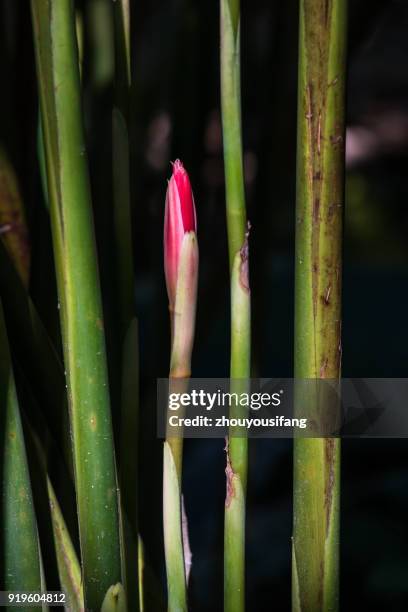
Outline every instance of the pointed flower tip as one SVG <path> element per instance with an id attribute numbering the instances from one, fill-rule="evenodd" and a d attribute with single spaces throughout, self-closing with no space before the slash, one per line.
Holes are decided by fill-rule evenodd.
<path id="1" fill-rule="evenodd" d="M 180 160 L 177 158 L 173 164 L 173 172 L 168 184 L 166 198 L 164 233 L 164 261 L 166 281 L 169 297 L 170 305 L 173 305 L 176 288 L 179 258 L 184 235 L 189 232 L 196 232 L 196 214 L 194 200 L 190 182 L 188 174 Z"/>
<path id="2" fill-rule="evenodd" d="M 184 167 L 183 163 L 177 158 L 173 163 L 173 174 L 170 181 L 174 181 L 177 190 L 180 203 L 180 208 L 183 224 L 184 232 L 196 231 L 196 216 L 194 200 L 188 174 Z"/>
<path id="3" fill-rule="evenodd" d="M 180 159 L 176 159 L 173 163 L 172 161 L 171 164 L 173 168 L 173 174 L 175 174 L 179 172 L 186 172 L 184 168 L 183 164 Z"/>

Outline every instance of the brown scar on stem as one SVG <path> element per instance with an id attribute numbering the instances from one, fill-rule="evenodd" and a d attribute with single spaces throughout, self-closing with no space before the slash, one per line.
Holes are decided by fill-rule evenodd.
<path id="1" fill-rule="evenodd" d="M 342 330 L 342 323 L 341 318 L 338 322 L 338 335 L 339 339 L 338 348 L 338 361 L 339 365 L 341 364 L 342 352 L 342 334 L 341 336 Z"/>
<path id="2" fill-rule="evenodd" d="M 323 362 L 320 369 L 320 378 L 325 378 L 325 372 L 327 368 L 328 364 L 328 357 L 326 357 Z"/>
<path id="3" fill-rule="evenodd" d="M 331 284 L 329 284 L 323 297 L 323 303 L 327 306 L 329 305 L 330 301 L 330 296 L 332 287 Z"/>
<path id="4" fill-rule="evenodd" d="M 229 445 L 228 438 L 226 438 L 226 445 L 224 450 L 226 451 L 226 456 L 227 462 L 225 470 L 226 478 L 226 492 L 225 507 L 229 508 L 232 500 L 235 496 L 235 489 L 234 482 L 235 474 L 232 467 L 229 454 Z"/>
<path id="5" fill-rule="evenodd" d="M 312 97 L 312 93 L 311 91 L 312 87 L 310 83 L 309 83 L 306 89 L 307 107 L 307 112 L 305 116 L 309 123 L 313 117 L 312 108 L 311 109 L 312 104 L 311 101 Z"/>
<path id="6" fill-rule="evenodd" d="M 312 108 L 312 84 L 308 83 L 306 90 L 306 99 L 305 103 L 307 107 L 306 117 L 307 123 L 307 129 L 308 133 L 307 138 L 309 143 L 309 147 L 312 148 L 312 134 L 313 128 L 312 121 L 313 117 Z M 310 187 L 313 192 L 313 173 L 314 175 L 313 161 L 309 160 L 307 171 L 308 179 Z"/>
<path id="7" fill-rule="evenodd" d="M 247 225 L 247 230 L 245 233 L 245 237 L 244 242 L 240 250 L 240 254 L 241 260 L 239 277 L 240 283 L 243 289 L 248 293 L 250 292 L 249 279 L 249 246 L 248 242 L 251 226 L 250 222 L 248 220 Z"/>

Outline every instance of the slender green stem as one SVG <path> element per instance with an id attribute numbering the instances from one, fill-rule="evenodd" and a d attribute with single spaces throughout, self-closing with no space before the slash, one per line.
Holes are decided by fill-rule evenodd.
<path id="1" fill-rule="evenodd" d="M 87 610 L 100 610 L 107 589 L 121 580 L 121 568 L 117 489 L 103 323 L 89 181 L 83 132 L 79 73 L 74 11 L 71 0 L 31 0 L 38 79 L 47 171 L 47 177 L 61 317 L 72 435 L 85 601 Z"/>
<path id="2" fill-rule="evenodd" d="M 250 297 L 248 277 L 248 248 L 246 232 L 247 223 L 246 218 L 242 150 L 240 83 L 240 11 L 239 0 L 221 0 L 221 94 L 228 238 L 231 273 L 231 359 L 230 370 L 231 384 L 234 391 L 245 386 L 250 375 Z M 235 437 L 231 431 L 227 445 L 227 490 L 225 508 L 224 563 L 224 610 L 232 612 L 239 612 L 245 608 L 245 506 L 247 471 L 247 437 Z M 234 407 L 232 411 L 239 411 L 239 407 Z"/>
<path id="3" fill-rule="evenodd" d="M 236 254 L 244 244 L 246 228 L 246 218 L 242 150 L 240 72 L 240 27 L 239 0 L 221 0 L 220 22 L 221 52 L 221 98 L 224 156 L 227 209 L 228 239 L 230 263 L 231 270 Z"/>
<path id="4" fill-rule="evenodd" d="M 342 221 L 344 197 L 344 132 L 346 29 L 346 0 L 300 0 L 299 78 L 298 101 L 298 136 L 295 289 L 295 376 L 299 379 L 314 378 L 339 379 L 341 364 L 341 277 Z M 296 439 L 294 446 L 294 498 L 292 607 L 297 612 L 335 611 L 338 607 L 340 460 L 340 442 L 333 439 Z"/>

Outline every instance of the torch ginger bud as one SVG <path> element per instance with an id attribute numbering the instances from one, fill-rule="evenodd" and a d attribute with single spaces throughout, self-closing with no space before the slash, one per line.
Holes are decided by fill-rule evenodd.
<path id="1" fill-rule="evenodd" d="M 184 238 L 189 232 L 196 233 L 196 215 L 193 195 L 188 175 L 180 160 L 176 160 L 173 165 L 173 173 L 171 178 L 168 183 L 166 198 L 164 232 L 164 265 L 166 281 L 170 310 L 174 310 L 179 271 L 180 257 Z"/>
<path id="2" fill-rule="evenodd" d="M 181 378 L 190 376 L 191 356 L 194 338 L 198 268 L 199 259 L 196 232 L 196 216 L 193 196 L 188 175 L 181 162 L 177 160 L 173 165 L 173 173 L 168 185 L 166 200 L 164 232 L 164 265 L 171 318 L 172 342 L 170 369 L 170 378 Z"/>

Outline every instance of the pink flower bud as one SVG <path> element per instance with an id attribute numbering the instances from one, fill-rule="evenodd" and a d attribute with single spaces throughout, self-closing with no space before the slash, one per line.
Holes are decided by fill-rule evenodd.
<path id="1" fill-rule="evenodd" d="M 173 173 L 171 178 L 168 183 L 166 198 L 164 232 L 164 263 L 166 282 L 170 308 L 172 311 L 174 308 L 180 255 L 182 243 L 185 235 L 189 232 L 196 232 L 196 214 L 193 195 L 188 175 L 181 162 L 177 159 L 173 165 Z"/>

